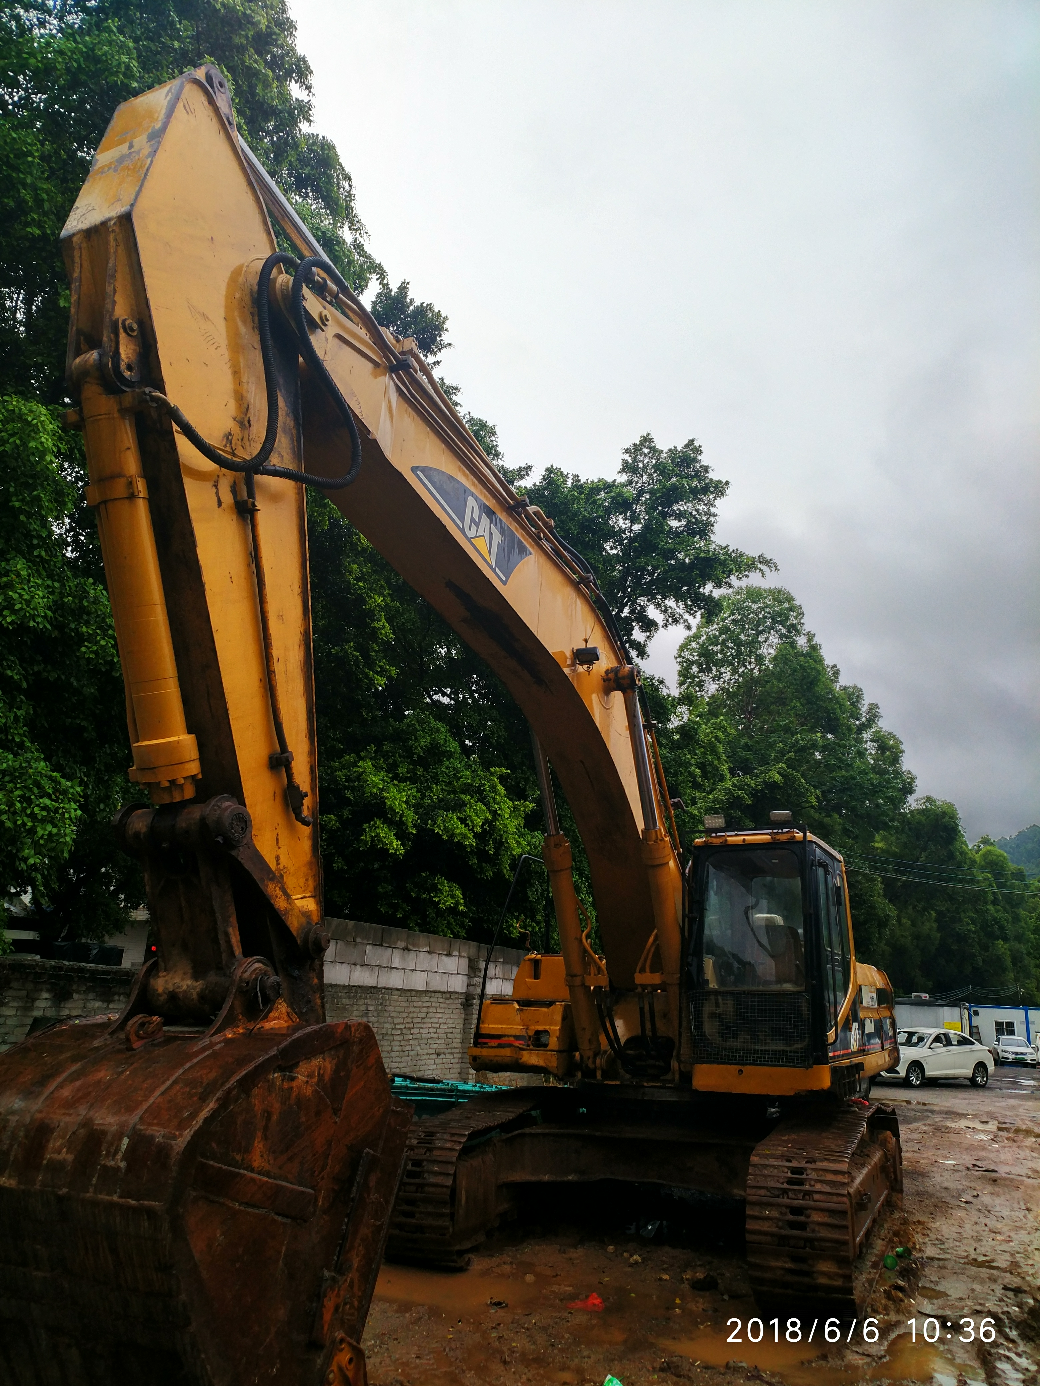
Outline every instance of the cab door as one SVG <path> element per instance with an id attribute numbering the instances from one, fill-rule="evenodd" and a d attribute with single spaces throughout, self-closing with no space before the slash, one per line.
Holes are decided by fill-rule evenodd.
<path id="1" fill-rule="evenodd" d="M 851 976 L 851 947 L 844 909 L 844 903 L 835 864 L 818 852 L 813 872 L 817 933 L 821 964 L 823 989 L 826 1007 L 828 1030 L 833 1032 L 848 992 Z"/>

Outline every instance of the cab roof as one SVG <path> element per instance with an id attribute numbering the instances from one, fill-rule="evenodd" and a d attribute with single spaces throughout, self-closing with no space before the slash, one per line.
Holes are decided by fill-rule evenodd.
<path id="1" fill-rule="evenodd" d="M 802 829 L 786 826 L 782 827 L 729 830 L 709 833 L 694 840 L 693 847 L 715 847 L 777 844 L 786 842 L 815 843 L 843 863 L 842 854 L 818 837 Z"/>

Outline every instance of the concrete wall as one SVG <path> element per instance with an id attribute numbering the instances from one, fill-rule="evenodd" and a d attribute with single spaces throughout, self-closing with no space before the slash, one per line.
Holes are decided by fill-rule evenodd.
<path id="1" fill-rule="evenodd" d="M 335 940 L 325 959 L 326 1007 L 329 1019 L 363 1019 L 373 1026 L 388 1072 L 463 1081 L 475 1079 L 465 1055 L 475 1026 L 477 1004 L 487 947 L 464 941 L 344 920 L 326 920 Z M 143 955 L 146 927 L 131 928 L 122 968 L 42 960 L 17 954 L 0 958 L 0 1051 L 24 1038 L 35 1017 L 54 1019 L 120 1011 Z M 489 966 L 487 996 L 507 995 L 523 953 L 519 950 L 496 948 Z M 518 1081 L 504 1074 L 503 1082 Z"/>
<path id="2" fill-rule="evenodd" d="M 335 940 L 325 959 L 326 1007 L 329 1019 L 362 1018 L 373 1026 L 388 1072 L 461 1081 L 475 1081 L 465 1055 L 474 1030 L 482 974 L 488 951 L 485 945 L 357 922 L 326 919 Z M 486 996 L 509 995 L 523 951 L 496 947 L 489 966 Z M 538 1081 L 501 1074 L 502 1082 Z M 479 1081 L 495 1081 L 486 1074 Z"/>

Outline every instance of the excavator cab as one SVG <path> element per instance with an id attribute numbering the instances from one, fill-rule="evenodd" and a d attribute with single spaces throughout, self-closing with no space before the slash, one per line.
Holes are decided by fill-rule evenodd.
<path id="1" fill-rule="evenodd" d="M 842 857 L 822 841 L 783 822 L 763 829 L 713 832 L 695 843 L 688 867 L 690 948 L 687 958 L 694 1088 L 753 1093 L 776 1097 L 830 1089 L 844 1096 L 866 1095 L 873 1077 L 888 1065 L 895 1034 L 891 992 L 884 974 L 856 961 Z"/>

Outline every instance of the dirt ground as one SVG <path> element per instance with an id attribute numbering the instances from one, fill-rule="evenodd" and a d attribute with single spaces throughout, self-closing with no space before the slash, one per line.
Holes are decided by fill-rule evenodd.
<path id="1" fill-rule="evenodd" d="M 873 1097 L 894 1104 L 900 1117 L 906 1185 L 903 1211 L 890 1218 L 881 1234 L 888 1250 L 905 1245 L 913 1254 L 894 1271 L 882 1271 L 869 1308 L 877 1329 L 843 1325 L 838 1344 L 824 1341 L 825 1324 L 759 1323 L 741 1257 L 741 1206 L 695 1205 L 678 1222 L 655 1207 L 632 1206 L 621 1190 L 543 1200 L 496 1234 L 465 1272 L 436 1272 L 390 1264 L 383 1266 L 364 1341 L 373 1386 L 602 1386 L 609 1373 L 626 1386 L 684 1381 L 720 1386 L 751 1380 L 793 1386 L 847 1386 L 859 1382 L 912 1381 L 947 1386 L 1038 1386 L 1040 1355 L 1040 1080 L 1024 1071 L 999 1069 L 985 1091 L 952 1081 L 911 1095 L 898 1084 L 878 1084 Z M 601 1310 L 569 1307 L 593 1294 L 602 1300 Z"/>

